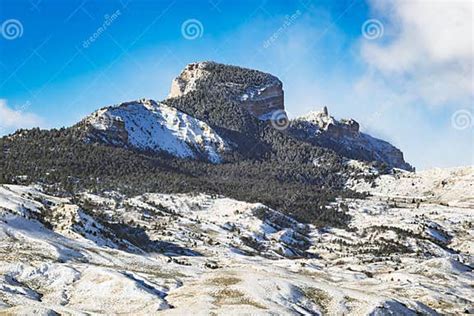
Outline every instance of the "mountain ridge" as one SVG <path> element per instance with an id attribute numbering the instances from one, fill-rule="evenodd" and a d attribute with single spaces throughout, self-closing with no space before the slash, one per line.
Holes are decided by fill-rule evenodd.
<path id="1" fill-rule="evenodd" d="M 177 138 L 176 143 L 191 143 L 191 147 L 201 153 L 200 157 L 213 162 L 223 161 L 216 152 L 223 151 L 226 142 L 234 145 L 232 149 L 247 157 L 256 158 L 268 150 L 268 146 L 277 136 L 270 136 L 270 140 L 262 136 L 276 133 L 267 129 L 277 126 L 278 131 L 299 141 L 307 142 L 312 145 L 330 149 L 345 157 L 369 162 L 376 161 L 386 164 L 390 168 L 399 168 L 407 170 L 413 170 L 412 166 L 406 163 L 400 150 L 387 142 L 378 139 L 359 131 L 359 124 L 352 119 L 337 121 L 326 112 L 313 113 L 313 119 L 309 116 L 297 118 L 286 124 L 287 117 L 285 112 L 283 84 L 278 78 L 270 74 L 251 69 L 209 62 L 190 63 L 173 81 L 168 98 L 160 102 L 149 100 L 150 104 L 165 106 L 177 109 L 178 113 L 175 120 L 181 120 L 179 115 L 189 115 L 194 124 L 202 126 L 211 131 L 205 135 L 197 135 L 201 142 L 208 144 L 208 150 L 204 149 L 192 139 L 185 139 L 175 133 L 180 128 L 172 128 L 160 121 L 157 125 L 173 131 Z M 149 139 L 143 141 L 153 145 L 141 144 L 133 147 L 140 149 L 150 149 L 154 151 L 161 149 L 178 156 L 192 158 L 192 153 L 183 154 L 186 150 L 175 150 L 160 145 L 159 134 L 153 134 L 148 129 Z M 110 140 L 99 137 L 90 137 L 91 139 L 100 140 L 116 145 L 133 143 L 133 134 L 130 140 L 115 141 L 113 133 Z M 120 139 L 130 135 L 130 128 L 125 127 L 117 131 Z M 160 118 L 169 115 L 157 113 Z M 170 142 L 165 136 L 162 142 Z M 274 123 L 282 118 L 282 122 Z M 257 155 L 252 157 L 252 151 Z M 138 121 L 139 117 L 131 120 Z M 87 118 L 83 121 L 93 120 Z M 134 124 L 137 129 L 139 124 Z"/>
<path id="2" fill-rule="evenodd" d="M 284 100 L 283 83 L 276 76 L 256 70 L 235 66 L 219 64 L 211 61 L 188 64 L 177 78 L 173 80 L 168 98 L 174 98 L 179 97 L 196 90 L 200 88 L 199 83 L 206 80 L 210 77 L 216 77 L 215 72 L 223 72 L 224 75 L 216 80 L 210 78 L 212 85 L 209 85 L 205 88 L 212 90 L 224 86 L 231 98 L 238 100 L 255 117 L 260 118 L 271 112 L 278 110 L 284 110 Z M 228 72 L 243 72 L 243 74 L 236 76 L 230 76 Z M 250 83 L 246 78 L 252 78 Z"/>
<path id="3" fill-rule="evenodd" d="M 409 163 L 405 162 L 402 151 L 386 141 L 374 137 L 360 131 L 360 124 L 353 119 L 345 119 L 337 120 L 329 114 L 327 107 L 324 107 L 322 111 L 314 111 L 293 119 L 291 125 L 290 132 L 299 139 L 321 146 L 332 149 L 338 153 L 348 158 L 366 161 L 379 161 L 386 164 L 389 168 L 397 168 L 409 171 L 414 171 L 414 169 Z"/>

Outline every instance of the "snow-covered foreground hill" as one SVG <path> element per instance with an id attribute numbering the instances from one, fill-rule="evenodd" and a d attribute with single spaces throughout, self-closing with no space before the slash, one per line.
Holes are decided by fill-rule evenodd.
<path id="1" fill-rule="evenodd" d="M 347 229 L 319 228 L 298 222 L 261 204 L 253 204 L 210 195 L 170 195 L 151 193 L 127 198 L 113 191 L 99 196 L 86 193 L 79 194 L 73 199 L 57 198 L 41 193 L 41 188 L 8 185 L 0 186 L 0 314 L 46 314 L 55 312 L 62 314 L 154 314 L 158 310 L 165 314 L 184 315 L 283 314 L 366 315 L 426 315 L 473 313 L 474 295 L 474 250 L 473 207 L 467 203 L 450 204 L 451 200 L 466 201 L 466 186 L 472 185 L 473 168 L 465 168 L 461 173 L 450 173 L 446 188 L 430 189 L 433 199 L 412 199 L 419 191 L 408 190 L 404 184 L 407 177 L 427 188 L 437 187 L 431 173 L 412 174 L 386 176 L 373 188 L 360 182 L 355 186 L 361 190 L 378 193 L 364 200 L 340 200 L 334 203 L 353 217 Z M 389 191 L 384 191 L 381 183 L 392 183 Z M 448 187 L 450 199 L 446 200 Z"/>
<path id="2" fill-rule="evenodd" d="M 359 191 L 369 191 L 376 196 L 406 199 L 413 199 L 433 203 L 438 203 L 453 206 L 457 206 L 474 208 L 474 166 L 465 167 L 451 168 L 444 169 L 440 168 L 423 171 L 416 173 L 400 170 L 396 170 L 394 175 L 383 175 L 377 178 L 374 184 L 354 181 L 351 186 Z"/>

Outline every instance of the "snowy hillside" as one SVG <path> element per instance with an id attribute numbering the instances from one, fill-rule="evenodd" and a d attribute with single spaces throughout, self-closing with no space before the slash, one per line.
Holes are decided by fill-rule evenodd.
<path id="1" fill-rule="evenodd" d="M 160 151 L 165 151 L 175 156 L 183 158 L 204 158 L 212 162 L 217 163 L 221 161 L 221 153 L 229 147 L 225 142 L 209 125 L 171 107 L 149 100 L 140 100 L 140 101 L 124 103 L 117 106 L 102 109 L 95 112 L 83 121 L 90 133 L 90 137 L 113 145 L 134 147 L 141 150 Z"/>
<path id="2" fill-rule="evenodd" d="M 392 174 L 380 176 L 376 179 L 374 184 L 363 181 L 351 181 L 350 187 L 358 191 L 370 191 L 373 195 L 390 197 L 395 199 L 402 198 L 433 203 L 441 203 L 445 205 L 474 208 L 474 166 L 451 168 L 446 169 L 438 168 L 414 173 L 401 170 L 395 170 Z"/>
<path id="3" fill-rule="evenodd" d="M 74 199 L 55 197 L 41 193 L 41 188 L 10 185 L 0 185 L 0 312 L 16 314 L 48 313 L 152 314 L 159 310 L 166 314 L 178 315 L 239 314 L 266 315 L 274 314 L 375 315 L 431 315 L 473 313 L 474 251 L 473 207 L 466 204 L 453 206 L 437 204 L 436 198 L 448 192 L 451 197 L 463 196 L 471 184 L 472 169 L 449 173 L 450 185 L 432 191 L 435 199 L 412 201 L 413 193 L 397 184 L 388 192 L 361 183 L 352 182 L 373 195 L 365 199 L 339 199 L 332 204 L 352 215 L 348 228 L 318 227 L 298 222 L 290 217 L 259 203 L 248 203 L 223 197 L 203 194 L 168 194 L 150 193 L 128 197 L 112 191 L 99 195 L 78 193 Z M 423 188 L 436 187 L 438 171 L 416 174 Z"/>

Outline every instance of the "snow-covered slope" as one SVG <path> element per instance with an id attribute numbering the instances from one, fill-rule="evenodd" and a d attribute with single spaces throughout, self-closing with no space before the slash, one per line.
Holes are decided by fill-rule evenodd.
<path id="1" fill-rule="evenodd" d="M 390 168 L 398 168 L 408 170 L 412 170 L 412 166 L 404 161 L 403 154 L 400 150 L 384 140 L 378 139 L 367 134 L 360 132 L 358 123 L 354 120 L 347 120 L 343 119 L 339 121 L 329 115 L 326 106 L 322 112 L 311 112 L 305 115 L 292 120 L 290 129 L 293 135 L 299 139 L 321 146 L 333 149 L 338 153 L 346 157 L 359 160 L 385 162 Z"/>
<path id="2" fill-rule="evenodd" d="M 362 180 L 351 180 L 349 184 L 351 188 L 362 192 L 366 191 L 370 192 L 374 195 L 388 197 L 395 199 L 399 198 L 408 200 L 423 201 L 433 203 L 441 203 L 446 205 L 470 208 L 474 208 L 474 166 L 461 167 L 444 169 L 440 168 L 427 170 L 414 173 L 401 170 L 396 170 L 391 174 L 387 175 L 383 175 L 375 179 L 374 183 L 369 183 Z"/>
<path id="3" fill-rule="evenodd" d="M 229 147 L 226 143 L 209 125 L 175 109 L 166 105 L 149 100 L 142 100 L 138 101 L 123 103 L 119 105 L 98 110 L 82 121 L 87 130 L 90 138 L 114 145 L 130 147 L 142 150 L 157 151 L 165 151 L 175 156 L 183 158 L 203 158 L 215 163 L 221 162 L 221 154 Z"/>
<path id="4" fill-rule="evenodd" d="M 474 239 L 472 208 L 445 206 L 431 202 L 409 203 L 395 202 L 383 194 L 364 199 L 340 199 L 333 204 L 353 216 L 347 229 L 315 226 L 301 223 L 260 203 L 248 203 L 223 197 L 203 194 L 181 194 L 175 195 L 151 193 L 128 197 L 115 192 L 105 192 L 99 196 L 88 193 L 77 194 L 74 199 L 58 198 L 42 193 L 41 188 L 4 185 L 0 187 L 0 313 L 13 314 L 153 314 L 160 310 L 162 314 L 183 315 L 233 314 L 238 315 L 427 315 L 472 313 L 474 291 L 473 287 Z M 465 192 L 465 185 L 453 185 L 450 195 Z M 392 193 L 409 198 L 403 190 L 394 186 Z M 429 178 L 423 180 L 428 186 Z"/>

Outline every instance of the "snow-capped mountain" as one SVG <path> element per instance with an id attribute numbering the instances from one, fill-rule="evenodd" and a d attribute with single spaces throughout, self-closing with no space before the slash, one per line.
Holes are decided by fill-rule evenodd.
<path id="1" fill-rule="evenodd" d="M 377 161 L 385 163 L 389 168 L 398 168 L 412 171 L 413 167 L 404 160 L 403 154 L 398 148 L 387 142 L 364 133 L 360 132 L 359 123 L 352 119 L 347 120 L 345 119 L 337 120 L 328 114 L 328 110 L 325 106 L 321 112 L 311 112 L 305 115 L 292 120 L 290 129 L 292 134 L 299 139 L 310 142 L 316 145 L 326 147 L 334 150 L 338 153 L 348 158 L 366 161 Z"/>
<path id="2" fill-rule="evenodd" d="M 270 136 L 264 131 L 269 121 L 285 118 L 284 94 L 282 82 L 273 75 L 255 70 L 209 62 L 191 63 L 173 80 L 168 98 L 160 102 L 145 99 L 100 109 L 89 116 L 77 125 L 86 131 L 86 138 L 90 141 L 128 148 L 154 152 L 165 152 L 180 158 L 201 159 L 215 163 L 224 162 L 223 153 L 237 152 L 243 157 L 252 159 L 259 158 L 267 153 L 275 150 L 267 146 L 281 146 L 273 142 L 282 137 L 281 133 Z M 279 129 L 285 136 L 293 139 L 283 142 L 300 142 L 332 150 L 343 157 L 370 162 L 374 161 L 383 162 L 390 168 L 413 169 L 404 159 L 401 151 L 389 143 L 359 131 L 359 124 L 353 120 L 337 120 L 328 114 L 327 111 L 313 112 L 293 120 L 288 128 Z M 263 139 L 265 135 L 271 139 Z"/>
<path id="3" fill-rule="evenodd" d="M 163 151 L 181 158 L 203 158 L 217 164 L 221 159 L 221 154 L 229 148 L 225 141 L 207 124 L 203 122 L 162 103 L 158 103 L 152 100 L 140 100 L 120 104 L 116 106 L 100 109 L 84 119 L 81 125 L 87 130 L 89 138 L 113 145 L 158 152 Z"/>

